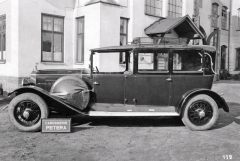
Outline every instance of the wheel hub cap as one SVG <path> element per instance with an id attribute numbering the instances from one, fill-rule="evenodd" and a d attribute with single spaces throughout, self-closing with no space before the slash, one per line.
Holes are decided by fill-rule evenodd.
<path id="1" fill-rule="evenodd" d="M 25 111 L 24 109 L 23 116 L 24 117 L 27 119 L 28 119 L 30 114 L 28 109 L 26 109 Z"/>
<path id="2" fill-rule="evenodd" d="M 204 117 L 205 117 L 205 112 L 203 110 L 199 110 L 201 111 L 198 111 L 198 116 L 199 114 L 200 119 Z"/>

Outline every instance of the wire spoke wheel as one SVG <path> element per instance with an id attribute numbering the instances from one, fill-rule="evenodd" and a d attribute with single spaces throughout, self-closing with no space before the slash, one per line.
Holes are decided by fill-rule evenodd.
<path id="1" fill-rule="evenodd" d="M 26 126 L 31 126 L 35 124 L 40 120 L 41 116 L 41 111 L 38 105 L 34 102 L 30 100 L 26 100 L 26 101 L 19 102 L 14 110 L 14 115 L 16 119 L 21 125 Z"/>
<path id="2" fill-rule="evenodd" d="M 189 99 L 184 106 L 184 109 L 182 115 L 182 120 L 185 125 L 190 129 L 199 131 L 200 130 L 207 130 L 212 128 L 216 122 L 218 118 L 219 113 L 218 108 L 218 106 L 215 100 L 211 97 L 205 94 L 200 94 L 195 96 L 194 96 Z"/>
<path id="3" fill-rule="evenodd" d="M 199 126 L 207 124 L 211 119 L 213 116 L 213 110 L 210 104 L 207 102 L 203 100 L 202 100 L 194 102 L 192 105 L 191 104 L 188 110 L 188 116 L 190 121 L 194 124 Z"/>
<path id="4" fill-rule="evenodd" d="M 46 118 L 48 118 L 49 112 L 48 107 L 46 103 L 39 95 L 32 93 L 24 93 L 19 95 L 18 95 L 10 102 L 8 111 L 12 124 L 16 126 L 19 130 L 23 131 L 32 132 L 37 131 L 41 129 L 41 119 Z"/>

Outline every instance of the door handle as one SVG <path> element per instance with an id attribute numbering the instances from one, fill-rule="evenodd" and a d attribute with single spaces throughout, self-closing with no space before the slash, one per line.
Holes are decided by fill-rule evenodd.
<path id="1" fill-rule="evenodd" d="M 101 85 L 99 83 L 95 81 L 93 84 L 96 85 Z"/>
<path id="2" fill-rule="evenodd" d="M 172 80 L 173 79 L 170 78 L 166 79 L 168 82 L 172 82 Z"/>

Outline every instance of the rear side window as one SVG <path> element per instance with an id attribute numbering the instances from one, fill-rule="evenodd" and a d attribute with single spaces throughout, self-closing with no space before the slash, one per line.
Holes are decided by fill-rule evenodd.
<path id="1" fill-rule="evenodd" d="M 138 73 L 162 73 L 167 72 L 169 71 L 168 66 L 168 56 L 169 54 L 165 51 L 158 51 L 150 53 L 139 52 L 138 55 Z"/>
<path id="2" fill-rule="evenodd" d="M 180 71 L 181 72 L 202 72 L 202 54 L 198 51 L 174 51 L 173 56 L 173 71 L 176 72 Z"/>

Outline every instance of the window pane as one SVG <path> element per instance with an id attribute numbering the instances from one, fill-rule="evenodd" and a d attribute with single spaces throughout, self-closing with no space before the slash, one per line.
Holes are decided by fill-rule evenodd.
<path id="1" fill-rule="evenodd" d="M 173 11 L 173 8 L 171 4 L 170 7 L 170 11 Z"/>
<path id="2" fill-rule="evenodd" d="M 150 6 L 150 0 L 146 0 L 148 6 Z"/>
<path id="3" fill-rule="evenodd" d="M 0 33 L 0 60 L 2 60 L 3 59 L 2 54 L 2 35 Z"/>
<path id="4" fill-rule="evenodd" d="M 2 35 L 2 51 L 6 51 L 6 34 L 4 32 Z"/>
<path id="5" fill-rule="evenodd" d="M 156 0 L 151 0 L 151 6 L 154 6 L 154 1 Z"/>
<path id="6" fill-rule="evenodd" d="M 150 7 L 147 7 L 147 14 L 150 14 L 151 12 Z"/>
<path id="7" fill-rule="evenodd" d="M 4 17 L 3 22 L 3 31 L 7 30 L 6 29 L 6 19 Z"/>
<path id="8" fill-rule="evenodd" d="M 156 11 L 155 14 L 157 16 L 161 16 L 161 10 L 159 9 L 154 10 Z"/>
<path id="9" fill-rule="evenodd" d="M 47 30 L 52 31 L 53 27 L 52 29 L 52 17 L 49 17 L 43 16 L 43 30 Z"/>
<path id="10" fill-rule="evenodd" d="M 62 34 L 54 34 L 54 49 L 53 47 L 54 51 L 54 61 L 62 61 Z"/>
<path id="11" fill-rule="evenodd" d="M 84 60 L 84 35 L 78 35 L 77 44 L 78 45 L 77 48 L 77 62 L 83 62 Z"/>
<path id="12" fill-rule="evenodd" d="M 84 33 L 84 18 L 80 18 L 79 20 L 78 18 L 78 33 Z"/>
<path id="13" fill-rule="evenodd" d="M 54 18 L 54 31 L 61 32 L 63 32 L 63 19 L 59 18 Z"/>
<path id="14" fill-rule="evenodd" d="M 155 15 L 155 12 L 153 7 L 151 7 L 151 15 Z"/>
<path id="15" fill-rule="evenodd" d="M 1 18 L 0 19 L 0 32 L 3 31 L 3 22 Z"/>
<path id="16" fill-rule="evenodd" d="M 42 55 L 43 53 L 42 57 L 43 61 L 52 61 L 52 34 L 50 33 L 44 33 L 43 31 L 42 38 L 42 42 L 43 40 L 42 45 Z"/>
<path id="17" fill-rule="evenodd" d="M 157 58 L 158 60 L 158 67 L 157 65 L 158 69 L 159 70 L 163 71 L 164 70 L 168 70 L 168 53 L 159 53 Z"/>
<path id="18" fill-rule="evenodd" d="M 126 35 L 127 31 L 127 20 L 125 19 L 121 19 L 120 22 L 120 33 L 125 33 Z"/>
<path id="19" fill-rule="evenodd" d="M 161 8 L 161 0 L 155 0 L 155 7 L 157 8 Z"/>
<path id="20" fill-rule="evenodd" d="M 120 38 L 120 45 L 126 45 L 127 43 L 127 37 L 124 35 L 125 36 L 121 35 Z"/>
<path id="21" fill-rule="evenodd" d="M 141 71 L 152 71 L 154 70 L 153 59 L 153 55 L 155 54 L 151 53 L 139 53 L 138 56 L 138 70 Z"/>

